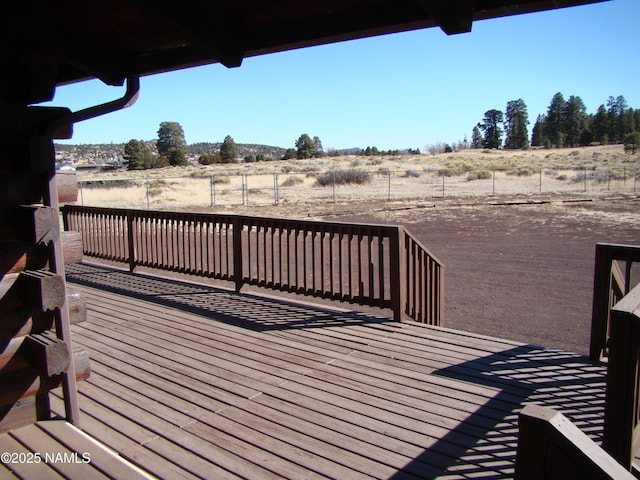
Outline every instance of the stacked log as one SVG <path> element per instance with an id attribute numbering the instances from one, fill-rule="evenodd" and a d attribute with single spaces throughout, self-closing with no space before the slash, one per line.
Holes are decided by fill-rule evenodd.
<path id="1" fill-rule="evenodd" d="M 0 343 L 3 347 L 0 351 L 0 433 L 49 417 L 48 391 L 63 385 L 68 420 L 77 419 L 76 381 L 88 378 L 90 371 L 88 354 L 84 349 L 72 346 L 69 325 L 86 319 L 86 307 L 81 296 L 67 289 L 64 277 L 64 264 L 82 261 L 82 239 L 77 232 L 61 232 L 58 205 L 77 200 L 77 179 L 75 174 L 54 174 L 53 138 L 46 136 L 46 124 L 56 117 L 69 113 L 66 109 L 27 108 L 10 110 L 13 116 L 0 116 L 0 137 L 10 158 L 0 160 Z"/>

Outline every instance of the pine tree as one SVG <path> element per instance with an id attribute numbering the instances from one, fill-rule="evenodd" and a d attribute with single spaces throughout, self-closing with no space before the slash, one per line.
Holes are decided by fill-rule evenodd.
<path id="1" fill-rule="evenodd" d="M 144 141 L 132 139 L 124 146 L 124 159 L 127 160 L 127 170 L 142 170 L 151 168 L 152 160 L 152 156 L 149 147 Z"/>
<path id="2" fill-rule="evenodd" d="M 596 113 L 593 117 L 591 129 L 593 141 L 600 142 L 598 143 L 604 144 L 608 143 L 609 121 L 609 117 L 606 109 L 604 104 L 601 104 L 598 108 Z"/>
<path id="3" fill-rule="evenodd" d="M 471 148 L 474 149 L 479 149 L 483 147 L 483 137 L 479 127 L 478 125 L 474 126 L 473 131 L 472 129 L 471 144 Z"/>
<path id="4" fill-rule="evenodd" d="M 232 137 L 229 135 L 227 135 L 224 140 L 220 148 L 220 156 L 223 163 L 231 163 L 237 160 L 238 154 L 238 148 Z"/>
<path id="5" fill-rule="evenodd" d="M 158 139 L 156 142 L 159 156 L 167 158 L 170 165 L 178 166 L 187 164 L 186 157 L 187 150 L 183 127 L 177 122 L 161 122 L 158 132 Z"/>
<path id="6" fill-rule="evenodd" d="M 562 129 L 565 135 L 565 146 L 572 147 L 578 146 L 583 133 L 586 127 L 586 108 L 582 100 L 579 96 L 574 96 L 570 96 L 565 105 L 563 123 L 564 125 Z"/>
<path id="7" fill-rule="evenodd" d="M 537 118 L 535 123 L 532 129 L 531 145 L 536 147 L 543 146 L 545 143 L 544 129 L 544 125 L 546 118 L 544 115 L 540 114 Z"/>
<path id="8" fill-rule="evenodd" d="M 522 99 L 507 102 L 505 117 L 506 119 L 506 133 L 505 148 L 510 149 L 524 149 L 529 147 L 529 143 L 527 127 L 529 123 L 528 116 L 527 107 L 525 103 Z"/>
<path id="9" fill-rule="evenodd" d="M 313 157 L 316 149 L 316 146 L 311 138 L 308 134 L 302 134 L 298 139 L 295 144 L 297 151 L 297 155 L 296 153 L 298 159 L 305 159 Z"/>
<path id="10" fill-rule="evenodd" d="M 325 153 L 323 149 L 322 143 L 318 136 L 314 136 L 313 139 L 314 151 L 313 156 L 317 158 L 324 157 Z"/>
<path id="11" fill-rule="evenodd" d="M 488 149 L 499 148 L 502 144 L 502 137 L 503 131 L 500 126 L 504 121 L 504 117 L 503 112 L 495 109 L 491 109 L 484 113 L 483 123 L 477 125 L 483 131 L 484 135 L 483 144 L 484 148 L 490 148 Z"/>
<path id="12" fill-rule="evenodd" d="M 544 128 L 544 136 L 549 140 L 551 144 L 559 148 L 564 147 L 565 135 L 564 129 L 563 131 L 566 103 L 562 94 L 559 92 L 554 95 L 548 108 Z"/>

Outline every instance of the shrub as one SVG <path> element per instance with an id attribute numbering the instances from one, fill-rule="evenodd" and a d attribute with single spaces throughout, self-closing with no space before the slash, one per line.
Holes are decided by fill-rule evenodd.
<path id="1" fill-rule="evenodd" d="M 213 176 L 212 179 L 213 183 L 217 185 L 218 184 L 229 184 L 230 182 L 230 178 L 227 176 Z"/>
<path id="2" fill-rule="evenodd" d="M 459 168 L 447 168 L 438 172 L 438 176 L 444 175 L 445 177 L 449 177 L 460 176 L 464 174 L 464 170 Z"/>
<path id="3" fill-rule="evenodd" d="M 530 176 L 534 174 L 535 172 L 534 168 L 529 166 L 524 166 L 526 167 L 518 167 L 517 169 L 511 170 L 507 172 L 507 175 L 522 177 L 523 176 Z"/>
<path id="4" fill-rule="evenodd" d="M 366 184 L 371 182 L 371 175 L 367 172 L 359 170 L 348 170 L 344 171 L 327 172 L 318 176 L 316 179 L 316 185 L 321 187 L 326 186 L 330 186 L 334 184 L 340 185 L 349 184 Z"/>
<path id="5" fill-rule="evenodd" d="M 417 170 L 410 169 L 405 171 L 405 176 L 408 178 L 416 178 L 420 177 L 422 172 L 421 172 L 418 170 Z"/>
<path id="6" fill-rule="evenodd" d="M 304 181 L 301 177 L 295 176 L 291 176 L 281 183 L 281 186 L 286 187 L 292 187 L 303 183 Z"/>
<path id="7" fill-rule="evenodd" d="M 219 155 L 208 154 L 204 154 L 199 157 L 198 162 L 199 164 L 204 165 L 209 165 L 222 162 L 221 161 L 221 159 Z"/>
<path id="8" fill-rule="evenodd" d="M 492 178 L 492 174 L 490 171 L 486 170 L 475 170 L 477 171 L 472 171 L 468 173 L 466 179 L 467 181 L 480 180 L 485 180 L 490 179 Z"/>

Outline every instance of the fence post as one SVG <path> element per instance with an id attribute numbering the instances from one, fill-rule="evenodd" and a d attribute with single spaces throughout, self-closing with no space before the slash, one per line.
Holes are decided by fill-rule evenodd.
<path id="1" fill-rule="evenodd" d="M 392 200 L 391 199 L 391 170 L 389 170 L 388 173 L 388 201 Z"/>
<path id="2" fill-rule="evenodd" d="M 336 201 L 336 172 L 334 169 L 333 174 L 333 202 L 335 205 Z"/>
<path id="3" fill-rule="evenodd" d="M 248 204 L 248 196 L 247 179 L 246 174 L 242 174 L 242 192 L 243 206 L 249 205 Z"/>
<path id="4" fill-rule="evenodd" d="M 446 170 L 442 170 L 442 197 L 444 200 L 445 196 L 445 182 Z"/>
<path id="5" fill-rule="evenodd" d="M 233 277 L 236 292 L 239 293 L 244 282 L 243 273 L 243 243 L 242 239 L 243 233 L 243 222 L 241 216 L 233 216 L 233 262 L 234 268 L 233 273 Z"/>
<path id="6" fill-rule="evenodd" d="M 493 181 L 492 192 L 492 196 L 495 196 L 495 188 L 496 174 L 496 170 L 494 167 L 493 172 L 493 176 L 492 174 Z"/>
<path id="7" fill-rule="evenodd" d="M 134 272 L 136 265 L 136 261 L 134 241 L 134 227 L 133 210 L 127 210 L 127 230 L 128 252 L 129 259 L 128 257 L 129 268 L 130 272 Z"/>
<path id="8" fill-rule="evenodd" d="M 583 191 L 586 192 L 587 190 L 587 167 L 585 166 L 583 167 L 584 171 L 584 187 Z"/>
<path id="9" fill-rule="evenodd" d="M 210 185 L 210 195 L 211 199 L 210 204 L 211 207 L 215 206 L 215 175 L 211 174 Z"/>
<path id="10" fill-rule="evenodd" d="M 540 166 L 539 173 L 539 193 L 542 193 L 542 166 Z"/>
<path id="11" fill-rule="evenodd" d="M 405 317 L 405 312 L 407 300 L 406 285 L 406 269 L 405 234 L 403 226 L 399 226 L 392 231 L 389 240 L 390 265 L 391 307 L 393 311 L 395 321 L 403 321 Z"/>
<path id="12" fill-rule="evenodd" d="M 279 205 L 279 194 L 278 177 L 278 173 L 274 173 L 274 201 L 275 205 Z"/>

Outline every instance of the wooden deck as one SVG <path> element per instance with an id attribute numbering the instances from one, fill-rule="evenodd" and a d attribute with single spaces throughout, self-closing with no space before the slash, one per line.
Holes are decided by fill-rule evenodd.
<path id="1" fill-rule="evenodd" d="M 78 385 L 83 430 L 136 466 L 160 478 L 291 478 L 388 479 L 433 478 L 512 478 L 517 442 L 517 414 L 525 403 L 538 403 L 560 410 L 599 444 L 601 439 L 605 389 L 605 367 L 575 354 L 418 324 L 398 323 L 377 316 L 335 311 L 83 264 L 67 268 L 68 279 L 88 297 L 89 320 L 72 328 L 75 341 L 91 352 L 92 376 Z M 57 396 L 51 399 L 55 410 L 62 412 L 62 401 Z M 20 440 L 21 430 L 11 436 Z"/>

